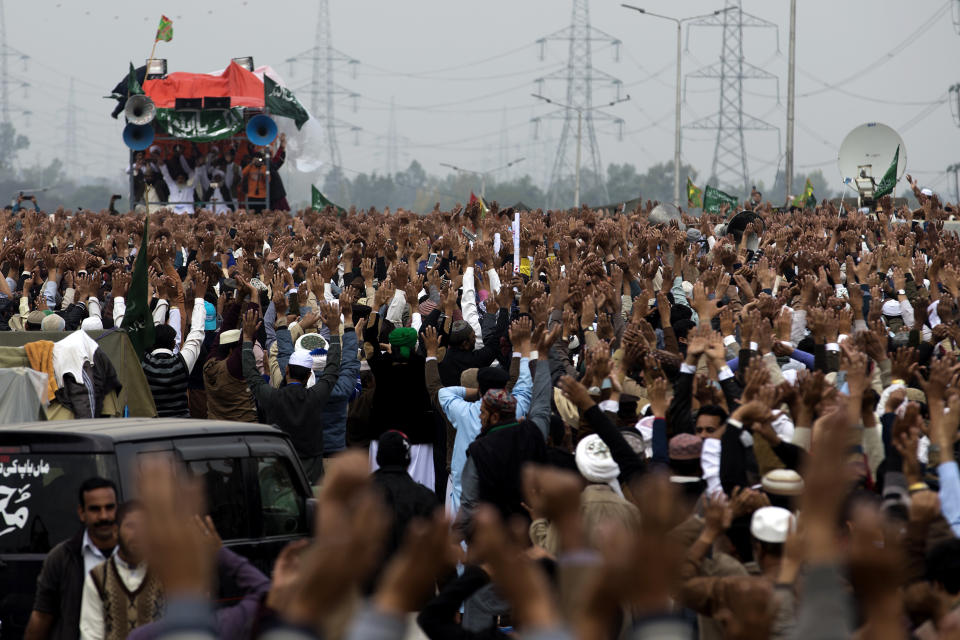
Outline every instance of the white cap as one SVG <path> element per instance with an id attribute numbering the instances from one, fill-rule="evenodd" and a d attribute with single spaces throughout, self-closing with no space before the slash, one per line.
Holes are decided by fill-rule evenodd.
<path id="1" fill-rule="evenodd" d="M 890 316 L 901 316 L 901 307 L 898 301 L 894 300 L 886 300 L 882 306 L 882 314 Z"/>
<path id="2" fill-rule="evenodd" d="M 309 369 L 313 369 L 314 360 L 309 351 L 297 349 L 290 356 L 288 364 L 299 366 Z"/>
<path id="3" fill-rule="evenodd" d="M 241 334 L 241 330 L 237 329 L 234 329 L 221 332 L 220 337 L 220 344 L 224 345 L 236 343 L 240 340 Z"/>
<path id="4" fill-rule="evenodd" d="M 775 495 L 788 496 L 798 496 L 802 494 L 804 487 L 804 483 L 802 478 L 796 471 L 788 469 L 773 469 L 765 474 L 762 479 L 762 487 L 765 492 Z"/>
<path id="5" fill-rule="evenodd" d="M 614 491 L 622 497 L 621 489 L 617 480 L 620 474 L 620 470 L 608 447 L 598 435 L 591 434 L 580 440 L 576 448 L 575 461 L 578 469 L 583 477 L 593 484 L 609 484 Z"/>
<path id="6" fill-rule="evenodd" d="M 929 188 L 925 188 L 921 189 L 921 194 L 925 196 L 930 197 L 934 195 L 934 192 Z"/>
<path id="7" fill-rule="evenodd" d="M 761 508 L 754 512 L 751 521 L 750 531 L 752 536 L 759 541 L 776 544 L 785 543 L 789 534 L 795 530 L 796 522 L 794 515 L 789 511 L 781 507 L 770 506 Z"/>

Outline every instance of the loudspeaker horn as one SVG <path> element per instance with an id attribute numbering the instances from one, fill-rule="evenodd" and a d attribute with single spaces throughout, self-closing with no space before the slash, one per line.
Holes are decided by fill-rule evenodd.
<path id="1" fill-rule="evenodd" d="M 125 116 L 128 122 L 135 125 L 143 125 L 151 123 L 156 115 L 156 108 L 152 99 L 145 95 L 133 95 L 128 98 L 125 107 Z"/>
<path id="2" fill-rule="evenodd" d="M 135 151 L 139 151 L 149 148 L 154 139 L 154 130 L 152 124 L 138 124 L 130 123 L 125 126 L 123 133 L 123 141 L 129 148 Z"/>
<path id="3" fill-rule="evenodd" d="M 257 146 L 265 146 L 271 144 L 278 135 L 278 128 L 274 120 L 267 115 L 261 114 L 250 119 L 246 127 L 246 136 L 251 143 Z"/>
<path id="4" fill-rule="evenodd" d="M 764 232 L 765 226 L 761 217 L 753 211 L 745 210 L 738 213 L 730 219 L 726 229 L 726 234 L 733 234 L 737 243 L 741 241 L 742 236 L 748 224 L 753 223 L 759 233 L 751 233 L 748 237 L 746 247 L 752 251 L 756 251 L 759 246 L 760 235 Z"/>

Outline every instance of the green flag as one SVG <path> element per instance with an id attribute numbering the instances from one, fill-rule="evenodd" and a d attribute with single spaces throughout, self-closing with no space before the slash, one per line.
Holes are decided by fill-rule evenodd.
<path id="1" fill-rule="evenodd" d="M 141 246 L 136 256 L 126 301 L 127 305 L 121 328 L 127 332 L 133 347 L 141 360 L 145 351 L 154 344 L 154 324 L 149 305 L 148 256 L 149 214 L 144 223 Z"/>
<path id="2" fill-rule="evenodd" d="M 730 205 L 731 210 L 735 209 L 738 203 L 737 198 L 708 185 L 705 189 L 703 200 L 703 211 L 709 213 L 719 213 L 722 204 L 726 203 Z"/>
<path id="3" fill-rule="evenodd" d="M 137 79 L 135 68 L 131 62 L 129 66 L 128 81 L 128 95 L 139 95 L 144 93 L 141 86 Z"/>
<path id="4" fill-rule="evenodd" d="M 702 190 L 695 186 L 688 175 L 687 182 L 688 208 L 703 208 Z"/>
<path id="5" fill-rule="evenodd" d="M 270 78 L 264 74 L 264 95 L 265 107 L 271 114 L 286 117 L 293 119 L 298 130 L 307 122 L 310 116 L 290 90 L 279 85 Z"/>
<path id="6" fill-rule="evenodd" d="M 160 41 L 162 40 L 168 42 L 172 40 L 173 32 L 172 21 L 164 15 L 162 15 L 158 26 L 155 41 Z"/>
<path id="7" fill-rule="evenodd" d="M 792 200 L 792 206 L 802 208 L 816 208 L 816 201 L 812 184 L 808 178 L 805 184 L 804 192 Z"/>
<path id="8" fill-rule="evenodd" d="M 331 202 L 313 185 L 311 185 L 312 193 L 312 207 L 314 210 L 321 211 L 328 207 L 333 207 L 339 215 L 344 215 L 347 213 L 344 208 Z"/>
<path id="9" fill-rule="evenodd" d="M 892 193 L 897 181 L 897 177 L 899 156 L 899 145 L 898 145 L 891 164 L 877 185 L 874 194 L 874 198 L 878 199 L 888 194 Z"/>

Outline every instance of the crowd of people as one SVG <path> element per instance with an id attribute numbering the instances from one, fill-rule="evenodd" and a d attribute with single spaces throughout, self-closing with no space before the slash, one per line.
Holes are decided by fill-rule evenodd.
<path id="1" fill-rule="evenodd" d="M 286 432 L 318 494 L 313 537 L 285 548 L 268 577 L 222 545 L 203 503 L 203 489 L 167 459 L 145 459 L 136 500 L 121 503 L 110 480 L 90 477 L 79 489 L 81 531 L 47 555 L 26 638 L 402 638 L 416 625 L 429 638 L 819 638 L 960 638 L 960 477 L 955 456 L 960 410 L 960 239 L 943 229 L 957 209 L 913 183 L 921 207 L 913 211 L 882 198 L 875 212 L 841 211 L 830 202 L 783 211 L 752 197 L 744 227 L 727 227 L 730 211 L 653 224 L 649 202 L 633 211 L 522 212 L 515 259 L 512 210 L 471 206 L 419 215 L 404 211 L 286 211 L 129 215 L 4 210 L 0 312 L 10 329 L 70 331 L 119 327 L 127 308 L 131 266 L 146 233 L 155 339 L 141 361 L 159 416 L 263 422 Z M 247 595 L 214 609 L 218 579 L 227 571 Z"/>
<path id="2" fill-rule="evenodd" d="M 154 144 L 143 151 L 136 151 L 128 171 L 131 178 L 133 200 L 149 212 L 169 208 L 177 214 L 193 214 L 197 205 L 214 213 L 221 214 L 241 209 L 258 212 L 267 209 L 289 211 L 284 184 L 279 172 L 286 159 L 286 136 L 282 133 L 270 146 L 253 146 L 244 140 L 239 146 L 208 143 L 192 143 L 188 145 L 166 142 Z"/>

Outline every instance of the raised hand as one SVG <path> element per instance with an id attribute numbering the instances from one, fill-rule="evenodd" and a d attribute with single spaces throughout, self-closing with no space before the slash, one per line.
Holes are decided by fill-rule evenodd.
<path id="1" fill-rule="evenodd" d="M 261 326 L 259 309 L 248 309 L 243 317 L 242 330 L 244 342 L 253 342 L 259 328 Z"/>

